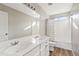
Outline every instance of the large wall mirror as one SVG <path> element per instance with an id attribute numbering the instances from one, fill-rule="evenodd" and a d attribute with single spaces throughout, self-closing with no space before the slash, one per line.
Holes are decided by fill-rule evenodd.
<path id="1" fill-rule="evenodd" d="M 5 40 L 9 40 L 22 37 L 27 36 L 31 36 L 32 34 L 32 21 L 34 18 L 23 13 L 16 10 L 3 5 L 4 4 L 0 4 L 0 42 Z M 35 24 L 35 23 L 34 22 L 34 24 Z"/>

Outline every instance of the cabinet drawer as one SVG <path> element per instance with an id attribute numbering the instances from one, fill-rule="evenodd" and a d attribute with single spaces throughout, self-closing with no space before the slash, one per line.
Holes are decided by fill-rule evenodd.
<path id="1" fill-rule="evenodd" d="M 37 47 L 33 49 L 33 50 L 23 56 L 35 56 L 40 54 L 40 49 L 39 51 L 40 47 Z"/>

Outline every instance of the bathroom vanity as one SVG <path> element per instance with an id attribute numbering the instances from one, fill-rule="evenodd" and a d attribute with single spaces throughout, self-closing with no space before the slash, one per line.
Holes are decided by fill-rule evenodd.
<path id="1" fill-rule="evenodd" d="M 24 4 L 20 4 L 14 3 L 16 4 L 11 4 L 5 3 L 7 4 L 0 4 L 0 23 L 1 21 L 0 26 L 0 56 L 48 56 L 49 54 L 49 37 L 46 36 L 42 36 L 45 35 L 44 31 L 45 32 L 44 28 L 45 28 L 44 24 L 45 26 L 45 20 L 42 20 L 46 18 L 47 17 L 41 14 L 41 13 L 43 13 L 42 11 L 40 14 L 39 14 L 35 11 L 31 9 L 27 6 Z M 8 35 L 4 35 L 7 33 L 8 33 Z M 43 35 L 41 36 L 39 36 L 39 35 Z M 40 7 L 39 9 L 41 10 Z M 28 13 L 29 12 L 31 13 Z M 40 17 L 41 16 L 43 17 Z"/>
<path id="2" fill-rule="evenodd" d="M 30 36 L 26 37 L 24 37 L 16 39 L 10 40 L 3 42 L 0 43 L 0 56 L 48 56 L 49 54 L 49 37 L 43 36 L 45 37 L 35 38 L 34 38 Z"/>

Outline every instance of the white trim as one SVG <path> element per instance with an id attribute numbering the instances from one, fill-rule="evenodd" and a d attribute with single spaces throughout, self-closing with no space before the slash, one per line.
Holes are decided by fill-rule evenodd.
<path id="1" fill-rule="evenodd" d="M 75 56 L 74 52 L 73 51 L 72 49 L 73 56 Z"/>
<path id="2" fill-rule="evenodd" d="M 71 43 L 65 42 L 61 42 L 55 41 L 55 47 L 64 48 L 62 49 L 72 50 Z"/>

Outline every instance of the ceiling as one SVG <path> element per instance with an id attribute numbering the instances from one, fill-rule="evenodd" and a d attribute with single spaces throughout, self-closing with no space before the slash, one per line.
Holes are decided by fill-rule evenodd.
<path id="1" fill-rule="evenodd" d="M 49 3 L 39 3 L 39 5 L 47 14 L 48 15 L 53 15 L 61 13 L 64 13 L 70 11 L 72 7 L 72 3 L 53 3 L 49 5 L 47 4 Z"/>

